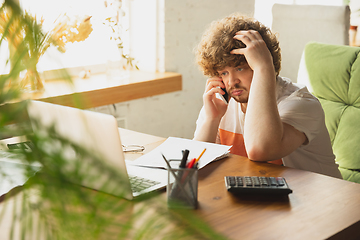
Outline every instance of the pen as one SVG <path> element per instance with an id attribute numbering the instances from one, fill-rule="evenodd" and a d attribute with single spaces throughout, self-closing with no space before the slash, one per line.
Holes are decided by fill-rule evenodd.
<path id="1" fill-rule="evenodd" d="M 189 150 L 187 149 L 186 148 L 183 152 L 183 156 L 179 166 L 179 168 L 185 168 L 186 166 L 187 158 L 188 160 Z"/>
<path id="2" fill-rule="evenodd" d="M 198 162 L 206 150 L 206 148 L 204 148 L 204 149 L 196 160 L 195 159 L 194 166 L 195 166 Z"/>
<path id="3" fill-rule="evenodd" d="M 194 165 L 196 161 L 196 158 L 193 158 L 187 165 L 186 167 L 188 168 L 192 168 Z"/>

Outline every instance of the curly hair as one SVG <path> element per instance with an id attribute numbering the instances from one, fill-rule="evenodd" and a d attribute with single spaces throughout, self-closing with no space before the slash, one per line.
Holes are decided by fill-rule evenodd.
<path id="1" fill-rule="evenodd" d="M 197 63 L 204 74 L 208 76 L 218 76 L 218 70 L 220 70 L 227 66 L 234 67 L 238 66 L 247 61 L 243 55 L 231 54 L 230 51 L 234 49 L 247 47 L 242 42 L 233 38 L 238 31 L 243 30 L 255 30 L 259 32 L 271 53 L 276 74 L 277 76 L 279 74 L 281 66 L 281 50 L 276 36 L 264 25 L 253 18 L 248 17 L 235 13 L 221 20 L 212 22 L 209 28 L 205 32 L 200 42 L 195 51 Z"/>

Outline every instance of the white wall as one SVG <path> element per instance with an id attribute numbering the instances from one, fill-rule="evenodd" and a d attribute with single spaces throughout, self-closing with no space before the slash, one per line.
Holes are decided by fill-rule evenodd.
<path id="1" fill-rule="evenodd" d="M 310 5 L 289 5 L 279 4 L 273 6 L 273 18 L 272 29 L 278 36 L 282 54 L 282 67 L 280 75 L 289 78 L 295 82 L 297 81 L 298 71 L 301 57 L 306 44 L 312 41 L 320 42 L 329 44 L 344 45 L 349 45 L 350 11 L 347 6 L 332 6 Z"/>
<path id="2" fill-rule="evenodd" d="M 339 6 L 343 5 L 343 0 L 255 0 L 255 6 L 254 17 L 267 26 L 270 27 L 272 26 L 272 13 L 271 11 L 272 7 L 275 3 L 282 4 L 306 5 L 320 5 Z M 360 0 L 351 0 L 354 2 L 358 2 Z"/>
<path id="3" fill-rule="evenodd" d="M 224 17 L 236 11 L 252 16 L 254 9 L 254 0 L 226 0 L 222 1 L 210 0 L 157 0 L 158 8 L 156 9 L 157 13 L 157 36 L 160 46 L 146 46 L 148 36 L 144 33 L 137 41 L 143 48 L 150 47 L 157 47 L 156 55 L 151 56 L 157 59 L 157 69 L 181 73 L 183 77 L 183 90 L 177 92 L 116 104 L 118 117 L 126 117 L 126 126 L 128 129 L 165 137 L 172 136 L 192 138 L 198 113 L 202 105 L 202 96 L 205 85 L 206 78 L 202 75 L 195 63 L 193 50 L 200 40 L 200 38 L 206 27 L 213 21 Z M 147 20 L 145 16 L 142 17 L 145 26 L 153 20 Z M 133 0 L 133 2 L 145 0 Z M 148 42 L 153 42 L 150 38 Z M 145 68 L 151 68 L 150 65 Z"/>
<path id="4" fill-rule="evenodd" d="M 294 82 L 296 82 L 300 59 L 305 45 L 308 41 L 317 41 L 332 44 L 344 44 L 348 42 L 348 37 L 343 35 L 348 33 L 348 26 L 344 23 L 347 15 L 346 11 L 334 6 L 343 6 L 343 0 L 256 0 L 254 17 L 272 29 L 273 32 L 277 34 L 282 52 L 282 67 L 279 75 L 290 78 Z M 276 13 L 273 17 L 273 6 L 275 3 L 283 5 L 283 8 L 276 8 Z M 309 5 L 307 9 L 305 5 Z"/>

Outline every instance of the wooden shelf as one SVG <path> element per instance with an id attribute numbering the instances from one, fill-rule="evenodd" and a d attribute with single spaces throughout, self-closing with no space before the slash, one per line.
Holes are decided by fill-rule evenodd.
<path id="1" fill-rule="evenodd" d="M 84 109 L 117 103 L 137 99 L 143 98 L 166 93 L 182 90 L 182 78 L 181 74 L 169 72 L 162 73 L 158 72 L 128 71 L 124 77 L 116 79 L 109 80 L 105 74 L 93 74 L 90 78 L 84 79 L 77 78 L 73 79 L 73 83 L 71 83 L 58 79 L 46 81 L 45 86 L 45 91 L 40 93 L 31 93 L 23 94 L 22 98 L 13 102 L 18 102 L 22 100 L 29 99 L 38 100 L 67 106 L 80 108 Z"/>

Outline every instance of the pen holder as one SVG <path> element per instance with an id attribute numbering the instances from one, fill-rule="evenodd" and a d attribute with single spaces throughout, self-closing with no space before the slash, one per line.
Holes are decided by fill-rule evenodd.
<path id="1" fill-rule="evenodd" d="M 168 168 L 168 175 L 167 194 L 168 208 L 186 208 L 193 209 L 197 208 L 198 198 L 197 196 L 198 192 L 198 168 Z"/>

